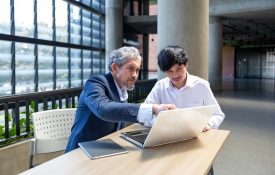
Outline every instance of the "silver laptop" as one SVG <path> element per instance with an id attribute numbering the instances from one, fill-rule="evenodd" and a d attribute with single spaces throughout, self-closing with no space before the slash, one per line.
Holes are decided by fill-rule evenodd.
<path id="1" fill-rule="evenodd" d="M 158 115 L 151 129 L 138 130 L 134 131 L 124 132 L 121 133 L 121 137 L 130 142 L 142 148 L 156 146 L 176 142 L 194 138 L 198 136 L 202 131 L 207 124 L 214 111 L 217 106 L 215 105 L 211 105 L 209 106 L 204 106 L 188 108 L 172 110 L 161 111 Z"/>

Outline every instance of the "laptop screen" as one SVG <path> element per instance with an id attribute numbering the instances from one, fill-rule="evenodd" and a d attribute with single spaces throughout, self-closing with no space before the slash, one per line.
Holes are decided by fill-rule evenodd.
<path id="1" fill-rule="evenodd" d="M 202 132 L 203 128 L 207 125 L 208 121 L 212 115 L 215 107 L 214 104 L 210 106 L 204 106 L 188 108 L 172 110 L 168 110 L 160 112 L 157 117 L 150 131 L 148 130 L 136 131 L 132 131 L 123 133 L 121 137 L 141 147 L 149 147 L 156 146 L 164 144 L 176 142 L 193 138 L 198 136 Z"/>

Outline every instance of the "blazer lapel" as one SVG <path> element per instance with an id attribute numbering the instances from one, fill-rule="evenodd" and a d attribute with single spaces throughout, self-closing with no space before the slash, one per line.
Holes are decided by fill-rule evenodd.
<path id="1" fill-rule="evenodd" d="M 105 75 L 107 76 L 106 77 L 110 87 L 110 89 L 113 93 L 115 100 L 115 101 L 120 102 L 121 102 L 120 99 L 118 91 L 114 81 L 113 77 L 111 73 L 109 73 Z M 117 127 L 116 125 L 117 130 L 119 130 L 123 128 L 124 128 L 125 123 L 123 122 L 117 122 Z M 114 89 L 116 90 L 113 90 Z"/>
<path id="2" fill-rule="evenodd" d="M 120 102 L 120 99 L 118 91 L 114 81 L 113 77 L 111 73 L 107 73 L 109 74 L 106 74 L 106 78 L 108 82 L 109 83 L 110 89 L 113 95 L 114 95 L 115 101 Z"/>

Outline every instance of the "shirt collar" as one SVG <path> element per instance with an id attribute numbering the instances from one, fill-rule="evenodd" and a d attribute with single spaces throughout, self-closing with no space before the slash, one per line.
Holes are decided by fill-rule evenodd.
<path id="1" fill-rule="evenodd" d="M 127 100 L 128 98 L 128 94 L 126 89 L 122 90 L 121 89 L 115 80 L 114 81 L 119 94 L 120 100 L 121 101 L 123 102 Z"/>
<path id="2" fill-rule="evenodd" d="M 192 75 L 191 77 L 187 71 L 187 80 L 185 86 L 186 87 L 192 87 L 193 85 Z"/>
<path id="3" fill-rule="evenodd" d="M 173 89 L 182 90 L 186 88 L 187 87 L 191 87 L 192 85 L 191 75 L 190 77 L 188 72 L 186 72 L 187 76 L 186 74 L 187 80 L 185 86 L 181 87 L 183 88 L 178 89 L 174 87 L 172 83 L 169 79 L 168 77 L 169 84 L 168 82 L 168 87 Z"/>

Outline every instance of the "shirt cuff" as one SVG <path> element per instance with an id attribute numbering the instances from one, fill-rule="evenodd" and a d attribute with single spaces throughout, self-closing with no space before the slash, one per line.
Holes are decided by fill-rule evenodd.
<path id="1" fill-rule="evenodd" d="M 151 104 L 141 104 L 138 112 L 137 118 L 138 122 L 143 124 L 145 126 L 150 127 L 152 126 L 154 122 L 152 113 L 152 109 L 153 105 Z"/>
<path id="2" fill-rule="evenodd" d="M 208 123 L 210 127 L 210 128 L 214 129 L 218 129 L 218 125 L 216 124 L 217 120 L 216 122 L 217 119 L 213 118 L 216 116 L 212 116 L 208 122 Z"/>
<path id="3" fill-rule="evenodd" d="M 212 121 L 208 121 L 208 126 L 209 124 L 210 128 L 214 129 L 214 122 Z"/>

